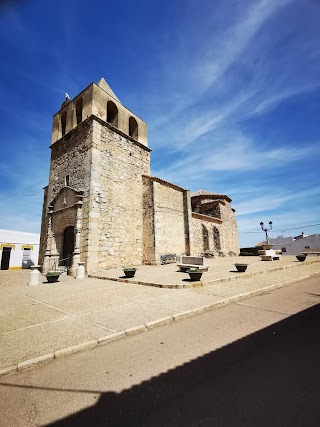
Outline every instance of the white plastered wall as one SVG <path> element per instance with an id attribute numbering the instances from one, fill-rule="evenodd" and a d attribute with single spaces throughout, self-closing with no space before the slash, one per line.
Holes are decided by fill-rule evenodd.
<path id="1" fill-rule="evenodd" d="M 0 261 L 2 258 L 3 247 L 11 247 L 9 266 L 9 270 L 15 270 L 25 268 L 27 268 L 31 265 L 37 265 L 38 263 L 39 246 L 40 234 L 1 229 L 0 230 Z M 23 254 L 24 248 L 30 248 L 30 260 L 27 262 L 23 262 Z"/>

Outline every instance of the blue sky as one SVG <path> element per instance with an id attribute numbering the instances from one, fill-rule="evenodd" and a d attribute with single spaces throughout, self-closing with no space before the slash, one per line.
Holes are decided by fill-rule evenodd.
<path id="1" fill-rule="evenodd" d="M 254 245 L 265 238 L 258 223 L 273 221 L 271 237 L 297 235 L 303 230 L 306 234 L 320 233 L 319 180 L 320 128 L 320 3 L 316 0 L 163 0 L 159 2 L 147 0 L 109 2 L 97 0 L 18 1 L 0 1 L 0 111 L 1 141 L 0 164 L 0 228 L 34 232 L 39 232 L 43 197 L 42 188 L 48 183 L 52 116 L 59 110 L 66 91 L 73 98 L 89 84 L 104 77 L 123 104 L 148 123 L 152 174 L 193 191 L 200 189 L 226 194 L 233 200 L 232 205 L 236 210 L 240 243 L 242 247 Z"/>

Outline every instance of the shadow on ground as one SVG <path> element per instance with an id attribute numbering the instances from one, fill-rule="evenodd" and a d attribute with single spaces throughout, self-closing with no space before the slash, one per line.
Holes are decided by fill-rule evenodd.
<path id="1" fill-rule="evenodd" d="M 318 426 L 320 418 L 319 391 L 320 379 L 319 359 L 320 349 L 319 331 L 320 322 L 320 304 L 215 351 L 144 382 L 120 393 L 103 393 L 96 405 L 49 425 L 58 427 L 64 426 L 191 426 Z"/>

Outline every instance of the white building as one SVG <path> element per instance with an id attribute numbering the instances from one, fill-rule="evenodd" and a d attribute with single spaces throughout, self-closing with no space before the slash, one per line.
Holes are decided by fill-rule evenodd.
<path id="1" fill-rule="evenodd" d="M 276 250 L 281 250 L 283 255 L 296 255 L 300 254 L 306 249 L 320 249 L 320 234 L 315 234 L 307 236 L 302 231 L 301 235 L 294 237 L 284 237 L 270 238 L 270 243 L 276 245 L 272 248 Z"/>
<path id="2" fill-rule="evenodd" d="M 0 250 L 1 270 L 17 270 L 30 267 L 32 265 L 38 265 L 38 260 L 39 248 L 40 234 L 1 229 L 0 230 Z"/>

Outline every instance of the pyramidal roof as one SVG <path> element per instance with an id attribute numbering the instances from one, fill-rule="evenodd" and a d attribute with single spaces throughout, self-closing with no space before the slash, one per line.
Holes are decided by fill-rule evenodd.
<path id="1" fill-rule="evenodd" d="M 110 87 L 104 78 L 102 77 L 97 84 L 97 85 L 107 93 L 114 98 L 119 102 L 121 102 Z"/>

